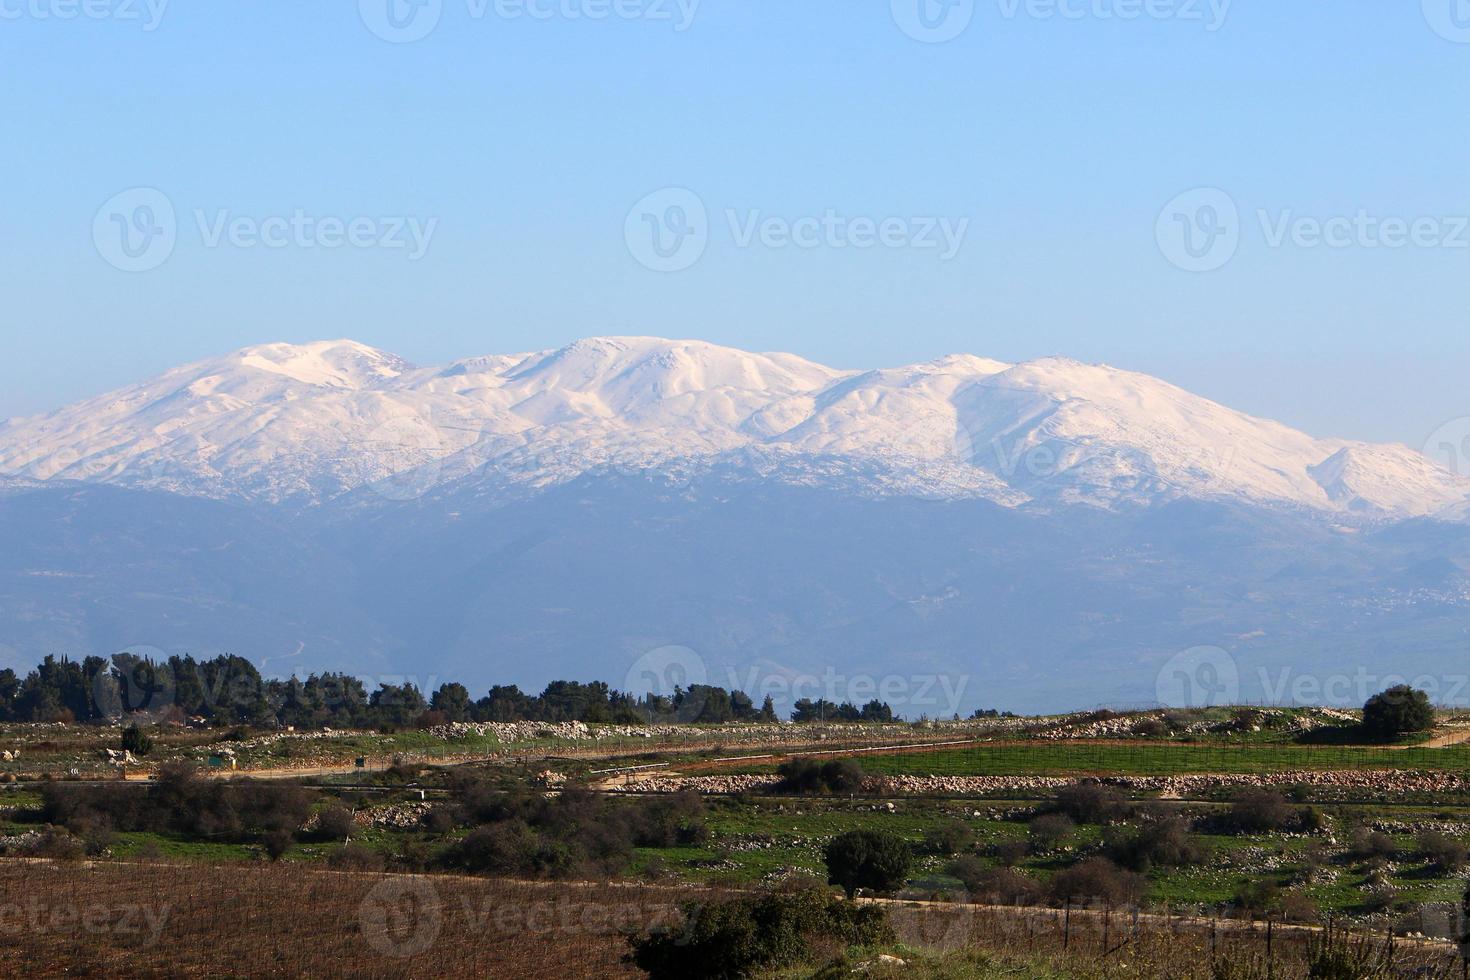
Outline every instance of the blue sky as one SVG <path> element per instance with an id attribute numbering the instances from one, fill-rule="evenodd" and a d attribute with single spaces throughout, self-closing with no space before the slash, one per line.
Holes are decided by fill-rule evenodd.
<path id="1" fill-rule="evenodd" d="M 790 350 L 840 367 L 889 366 L 960 350 L 1010 360 L 1058 354 L 1148 371 L 1234 406 L 1326 434 L 1420 444 L 1447 420 L 1470 415 L 1470 218 L 1470 5 L 1460 0 L 1298 2 L 1166 0 L 977 0 L 972 7 L 922 0 L 945 43 L 926 43 L 912 0 L 682 0 L 436 0 L 397 12 L 418 41 L 393 43 L 381 0 L 210 1 L 0 0 L 0 224 L 0 416 L 38 412 L 199 357 L 258 342 L 349 336 L 427 364 L 473 354 L 542 348 L 606 332 L 690 336 L 757 350 Z M 704 209 L 695 261 L 658 272 L 636 230 L 669 222 L 670 187 Z M 118 236 L 159 230 L 158 193 L 174 213 L 170 236 L 132 239 L 146 271 L 127 271 Z M 1188 229 L 1205 257 L 1182 254 L 1169 229 Z M 955 250 L 931 246 L 941 225 L 963 230 Z M 1314 237 L 1312 221 L 1328 221 L 1336 246 Z M 887 221 L 889 242 L 857 246 Z M 1201 211 L 1224 199 L 1237 214 Z"/>

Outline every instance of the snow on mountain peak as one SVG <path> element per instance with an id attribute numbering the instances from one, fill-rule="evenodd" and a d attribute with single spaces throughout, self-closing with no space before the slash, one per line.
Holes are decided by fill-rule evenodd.
<path id="1" fill-rule="evenodd" d="M 1406 448 L 1315 439 L 1277 423 L 1250 417 L 1146 375 L 1057 357 L 1014 365 L 961 353 L 906 367 L 857 372 L 833 369 L 791 354 L 757 354 L 699 341 L 636 337 L 592 337 L 555 350 L 468 358 L 440 368 L 417 368 L 391 354 L 347 340 L 257 346 L 169 371 L 154 379 L 41 416 L 0 424 L 0 477 L 100 481 L 217 497 L 320 502 L 369 486 L 419 493 L 472 478 L 490 487 L 551 485 L 603 467 L 657 471 L 731 463 L 765 479 L 845 481 L 855 492 L 984 497 L 1009 506 L 1141 505 L 1182 497 L 1234 499 L 1373 518 L 1465 513 L 1470 483 Z"/>
<path id="2" fill-rule="evenodd" d="M 397 377 L 410 367 L 395 356 L 350 340 L 336 340 L 295 345 L 280 343 L 245 348 L 230 357 L 241 366 L 280 375 L 303 384 L 339 388 L 355 388 Z"/>

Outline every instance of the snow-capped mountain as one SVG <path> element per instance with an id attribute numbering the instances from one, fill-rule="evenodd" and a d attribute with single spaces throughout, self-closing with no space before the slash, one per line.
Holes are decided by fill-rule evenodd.
<path id="1" fill-rule="evenodd" d="M 490 488 L 544 488 L 604 470 L 683 474 L 721 468 L 793 484 L 826 483 L 864 494 L 983 499 L 1022 509 L 1081 503 L 1109 508 L 1191 499 L 1223 499 L 1363 517 L 1464 516 L 1470 483 L 1406 447 L 1313 438 L 1283 425 L 1247 416 L 1146 375 L 1054 357 L 1015 365 L 962 354 L 895 369 L 839 371 L 789 354 L 755 354 L 695 341 L 607 336 L 583 340 L 558 350 L 478 357 L 428 369 L 352 341 L 262 345 L 178 368 L 150 380 L 40 416 L 0 424 L 0 476 L 38 481 L 77 481 L 264 502 L 322 503 L 371 487 L 396 500 L 467 482 Z"/>

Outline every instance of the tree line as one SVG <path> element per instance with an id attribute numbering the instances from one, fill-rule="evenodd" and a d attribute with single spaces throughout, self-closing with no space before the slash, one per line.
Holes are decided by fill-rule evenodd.
<path id="1" fill-rule="evenodd" d="M 701 684 L 675 688 L 673 695 L 617 691 L 604 682 L 552 681 L 540 694 L 527 694 L 514 685 L 496 685 L 478 699 L 459 682 L 447 682 L 427 694 L 411 682 L 381 682 L 371 692 L 361 679 L 346 673 L 313 673 L 304 678 L 266 679 L 249 660 L 232 654 L 197 660 L 187 655 L 158 660 L 123 652 L 110 658 L 90 656 L 79 661 L 49 656 L 23 678 L 10 668 L 0 670 L 0 722 L 100 722 L 138 715 L 161 720 L 203 719 L 206 723 L 268 727 L 401 727 L 456 722 L 585 722 L 622 724 L 756 722 L 778 722 L 773 701 L 768 695 L 758 708 L 746 692 Z M 885 722 L 895 720 L 890 706 L 876 699 L 863 706 L 802 698 L 794 704 L 794 722 L 837 721 Z"/>

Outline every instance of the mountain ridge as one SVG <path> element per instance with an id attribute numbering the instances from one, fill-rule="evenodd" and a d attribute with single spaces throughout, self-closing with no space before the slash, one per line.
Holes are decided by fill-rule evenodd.
<path id="1" fill-rule="evenodd" d="M 40 415 L 0 422 L 0 477 L 33 481 L 76 481 L 271 504 L 317 505 L 347 498 L 404 500 L 473 482 L 493 492 L 529 492 L 609 469 L 664 475 L 736 468 L 755 479 L 832 480 L 858 494 L 982 499 L 1021 508 L 1149 506 L 1176 499 L 1224 499 L 1303 510 L 1350 521 L 1429 517 L 1463 521 L 1470 512 L 1470 482 L 1403 446 L 1314 438 L 1276 422 L 1246 415 L 1144 374 L 1055 356 L 1016 364 L 957 353 L 910 365 L 861 371 L 835 369 L 793 354 L 748 352 L 700 341 L 639 337 L 592 337 L 550 350 L 477 356 L 426 367 L 352 340 L 259 345 L 174 368 L 156 377 Z"/>

